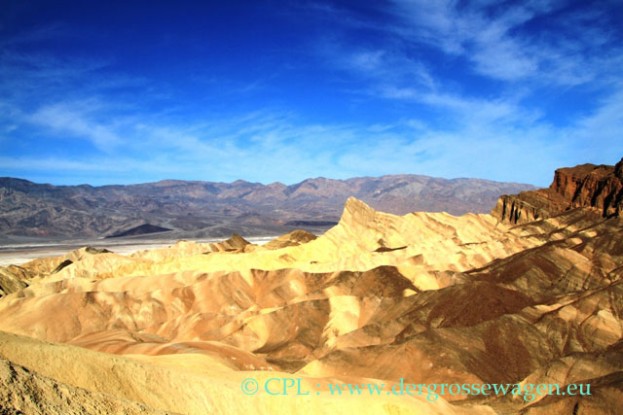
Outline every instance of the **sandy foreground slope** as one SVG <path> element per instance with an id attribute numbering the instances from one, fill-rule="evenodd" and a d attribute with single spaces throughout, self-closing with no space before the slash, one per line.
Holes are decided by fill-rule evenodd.
<path id="1" fill-rule="evenodd" d="M 456 217 L 442 213 L 413 213 L 401 217 L 378 212 L 356 199 L 348 200 L 339 224 L 318 238 L 303 231 L 294 232 L 264 246 L 252 245 L 237 235 L 221 243 L 180 242 L 170 247 L 143 251 L 128 255 L 85 248 L 61 256 L 35 260 L 20 266 L 0 267 L 0 383 L 0 413 L 182 413 L 355 413 L 428 414 L 562 413 L 613 414 L 623 405 L 623 227 L 620 218 L 604 218 L 590 208 L 575 208 L 542 220 L 513 226 L 491 215 L 467 215 Z M 328 383 L 397 385 L 401 380 L 412 383 L 484 384 L 489 383 L 591 383 L 592 396 L 539 396 L 528 401 L 519 396 L 441 396 L 433 402 L 424 396 L 395 395 L 385 390 L 380 395 L 329 394 Z M 273 396 L 262 387 L 271 379 L 290 380 L 310 395 Z M 259 384 L 258 394 L 244 394 L 249 377 Z"/>

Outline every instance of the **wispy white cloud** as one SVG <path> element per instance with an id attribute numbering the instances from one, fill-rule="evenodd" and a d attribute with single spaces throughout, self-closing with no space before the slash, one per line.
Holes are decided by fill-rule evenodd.
<path id="1" fill-rule="evenodd" d="M 409 168 L 409 160 L 426 171 L 453 176 L 468 171 L 482 178 L 498 170 L 498 178 L 506 180 L 521 180 L 528 177 L 540 177 L 543 185 L 556 167 L 587 161 L 598 162 L 606 157 L 604 148 L 613 149 L 612 161 L 617 161 L 623 151 L 620 138 L 621 122 L 620 68 L 623 63 L 623 49 L 617 40 L 621 33 L 612 33 L 612 25 L 598 23 L 608 21 L 607 8 L 595 7 L 594 11 L 577 10 L 564 1 L 522 2 L 504 6 L 492 1 L 464 2 L 452 1 L 392 0 L 392 22 L 375 28 L 383 40 L 374 47 L 363 49 L 339 43 L 342 39 L 328 38 L 332 46 L 321 49 L 334 57 L 325 60 L 339 69 L 365 75 L 368 85 L 359 92 L 377 97 L 421 105 L 442 115 L 445 124 L 440 126 L 417 118 L 407 122 L 417 127 L 411 135 L 403 132 L 401 141 L 383 141 L 359 153 L 347 153 L 341 159 L 344 165 L 364 165 L 373 158 L 381 166 L 383 158 L 393 153 L 392 163 Z M 555 94 L 579 87 L 592 91 L 593 95 L 582 95 L 582 108 L 591 114 L 565 125 L 555 125 L 549 119 L 548 108 L 540 105 L 553 90 Z M 430 60 L 421 59 L 420 48 L 432 48 L 447 57 L 443 61 L 455 66 L 460 76 L 465 76 L 465 69 L 483 78 L 499 81 L 499 87 L 486 93 L 479 91 L 477 87 L 441 74 Z M 399 76 L 405 67 L 418 68 L 420 76 Z M 516 172 L 523 166 L 530 166 L 531 172 Z M 469 165 L 471 160 L 479 160 L 478 165 Z M 601 95 L 602 101 L 594 101 L 594 97 Z"/>
<path id="2" fill-rule="evenodd" d="M 267 183 L 278 180 L 290 184 L 316 175 L 339 178 L 416 172 L 441 177 L 481 177 L 546 185 L 554 168 L 588 161 L 601 162 L 604 148 L 623 156 L 623 88 L 619 68 L 623 65 L 623 50 L 612 45 L 612 35 L 578 15 L 567 39 L 521 29 L 561 8 L 559 3 L 523 2 L 518 7 L 496 8 L 496 2 L 473 2 L 392 0 L 391 24 L 368 22 L 346 10 L 318 2 L 312 10 L 333 21 L 336 29 L 318 42 L 315 54 L 320 72 L 331 68 L 337 87 L 365 94 L 376 106 L 401 106 L 401 111 L 380 121 L 369 121 L 363 116 L 347 121 L 318 121 L 311 115 L 257 102 L 262 110 L 204 110 L 194 102 L 186 106 L 167 87 L 123 73 L 111 73 L 109 61 L 63 57 L 44 53 L 18 53 L 8 43 L 0 44 L 0 149 L 35 148 L 45 140 L 54 153 L 13 151 L 14 156 L 0 155 L 0 170 L 23 178 L 29 172 L 44 177 L 46 173 L 75 184 L 77 181 L 97 184 L 152 181 L 167 178 L 233 181 L 239 178 Z M 588 114 L 560 127 L 548 121 L 546 109 L 526 102 L 538 96 L 542 88 L 595 88 L 602 100 L 587 103 Z M 264 86 L 250 82 L 249 88 L 235 89 L 245 83 L 210 78 L 210 85 L 220 85 L 230 96 L 244 96 Z M 463 84 L 451 75 L 466 66 L 470 76 L 494 81 L 495 87 L 481 92 L 477 86 Z M 351 30 L 371 31 L 379 36 L 353 43 Z M 72 151 L 72 143 L 88 143 L 97 150 L 80 154 Z M 139 88 L 144 93 L 134 95 L 108 94 L 112 89 Z M 421 50 L 433 48 L 438 55 L 437 62 Z M 192 104 L 200 107 L 182 115 Z M 418 112 L 424 108 L 430 119 Z"/>
<path id="3" fill-rule="evenodd" d="M 107 162 L 103 162 L 104 158 L 98 158 L 96 163 L 89 160 L 73 160 L 65 158 L 51 157 L 44 156 L 40 157 L 27 156 L 13 157 L 0 156 L 0 166 L 7 171 L 28 172 L 42 172 L 57 171 L 66 173 L 70 172 L 83 174 L 85 172 L 91 173 L 96 172 L 125 171 L 123 164 L 118 162 L 118 160 Z"/>
<path id="4" fill-rule="evenodd" d="M 416 58 L 408 57 L 405 51 L 401 50 L 398 46 L 390 48 L 384 47 L 373 48 L 360 47 L 342 43 L 338 40 L 333 38 L 326 38 L 317 44 L 317 51 L 319 55 L 325 62 L 327 66 L 352 73 L 364 79 L 368 79 L 380 85 L 416 86 L 426 89 L 436 88 L 435 79 L 430 70 L 424 62 Z"/>
<path id="5" fill-rule="evenodd" d="M 623 127 L 623 82 L 617 85 L 612 93 L 600 101 L 595 110 L 590 114 L 577 120 L 573 125 L 566 129 L 562 133 L 577 144 L 578 150 L 588 162 L 599 163 L 617 163 L 623 155 L 623 141 L 622 137 Z"/>
<path id="6" fill-rule="evenodd" d="M 579 121 L 577 128 L 559 129 L 537 121 L 530 122 L 527 114 L 522 123 L 507 122 L 505 113 L 513 113 L 512 103 L 480 109 L 480 114 L 468 115 L 473 103 L 452 103 L 461 115 L 453 128 L 440 130 L 414 119 L 381 126 L 354 124 L 317 125 L 304 123 L 294 116 L 271 113 L 256 113 L 243 117 L 219 120 L 217 127 L 210 120 L 192 125 L 178 126 L 151 124 L 119 125 L 128 133 L 122 146 L 111 148 L 110 152 L 78 159 L 68 156 L 52 159 L 48 157 L 0 158 L 0 167 L 5 171 L 43 171 L 51 169 L 93 184 L 137 182 L 168 178 L 232 181 L 240 178 L 267 183 L 277 180 L 292 184 L 308 177 L 324 176 L 338 178 L 403 173 L 408 172 L 444 177 L 476 177 L 547 185 L 555 168 L 584 162 L 590 145 L 590 131 L 605 122 L 611 125 L 621 125 L 620 99 L 607 100 L 592 116 Z M 613 127 L 609 134 L 615 152 L 622 153 L 623 149 L 616 141 L 618 131 Z M 569 140 L 588 142 L 576 152 L 570 151 Z"/>
<path id="7" fill-rule="evenodd" d="M 560 15 L 553 16 L 566 6 L 566 2 L 556 1 L 522 2 L 503 7 L 495 2 L 471 2 L 466 4 L 455 1 L 392 0 L 397 26 L 390 26 L 401 38 L 411 42 L 430 45 L 448 54 L 466 59 L 476 73 L 504 81 L 512 81 L 530 79 L 538 81 L 566 85 L 573 85 L 593 80 L 605 71 L 600 55 L 594 52 L 605 44 L 616 45 L 618 38 L 595 22 L 606 17 L 607 10 L 597 8 L 587 16 L 585 8 L 580 12 L 564 12 Z M 525 28 L 529 24 L 534 24 L 535 28 Z M 556 26 L 553 32 L 547 24 Z"/>
<path id="8" fill-rule="evenodd" d="M 93 85 L 101 78 L 97 75 L 98 71 L 106 67 L 108 63 L 100 59 L 62 58 L 48 53 L 36 52 L 27 53 L 0 49 L 0 92 L 4 98 L 21 105 L 28 105 L 28 103 L 39 103 L 64 94 L 66 98 L 72 95 L 76 95 L 79 91 L 93 89 Z M 84 82 L 90 78 L 91 82 Z"/>
<path id="9" fill-rule="evenodd" d="M 47 105 L 40 108 L 35 112 L 27 117 L 30 122 L 50 130 L 55 131 L 59 134 L 68 134 L 71 136 L 88 140 L 98 149 L 105 152 L 110 152 L 116 147 L 122 144 L 123 140 L 110 126 L 100 123 L 93 119 L 101 106 L 93 102 L 74 102 L 72 103 L 59 103 L 51 105 Z"/>
<path id="10" fill-rule="evenodd" d="M 124 182 L 151 181 L 156 177 L 232 181 L 240 178 L 267 183 L 277 180 L 287 183 L 294 183 L 309 177 L 323 176 L 337 178 L 403 173 L 407 172 L 446 177 L 496 177 L 501 180 L 530 182 L 536 170 L 549 180 L 552 169 L 560 165 L 552 153 L 559 142 L 550 139 L 553 131 L 537 124 L 518 129 L 500 122 L 491 124 L 490 119 L 500 119 L 498 114 L 487 114 L 492 108 L 481 115 L 464 118 L 455 128 L 445 131 L 435 130 L 412 120 L 401 123 L 380 126 L 355 124 L 305 124 L 294 116 L 271 113 L 256 113 L 243 117 L 219 120 L 217 128 L 212 122 L 176 127 L 153 124 L 127 125 L 119 126 L 128 132 L 123 147 L 112 148 L 111 152 L 91 156 L 89 161 L 72 160 L 71 156 L 54 160 L 44 157 L 40 160 L 30 158 L 0 159 L 0 165 L 4 170 L 28 169 L 30 165 L 43 169 L 55 167 L 57 171 L 65 169 L 68 177 L 82 177 L 84 181 L 97 183 L 117 177 Z M 538 166 L 528 171 L 517 168 L 522 165 Z M 108 177 L 102 178 L 103 170 L 109 170 Z"/>

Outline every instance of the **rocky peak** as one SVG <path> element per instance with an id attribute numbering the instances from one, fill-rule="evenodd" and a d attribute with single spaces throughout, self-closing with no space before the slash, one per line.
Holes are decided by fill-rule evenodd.
<path id="1" fill-rule="evenodd" d="M 584 164 L 569 168 L 556 169 L 553 181 L 549 188 L 519 193 L 518 195 L 505 195 L 500 198 L 492 214 L 501 220 L 513 223 L 523 223 L 546 218 L 570 209 L 583 207 L 596 209 L 604 217 L 619 216 L 623 208 L 623 158 L 615 166 L 603 165 Z"/>
<path id="2" fill-rule="evenodd" d="M 360 223 L 366 223 L 372 221 L 376 215 L 376 211 L 364 202 L 356 198 L 351 196 L 346 201 L 340 222 L 343 223 L 349 223 L 353 222 Z"/>
<path id="3" fill-rule="evenodd" d="M 246 246 L 250 244 L 250 242 L 249 242 L 240 235 L 236 233 L 234 233 L 230 238 L 223 242 L 223 244 L 231 248 L 242 249 Z"/>

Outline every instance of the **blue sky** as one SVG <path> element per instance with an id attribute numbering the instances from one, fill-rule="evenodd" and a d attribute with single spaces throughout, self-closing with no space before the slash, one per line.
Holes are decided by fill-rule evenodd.
<path id="1" fill-rule="evenodd" d="M 309 177 L 343 178 L 392 174 L 422 174 L 447 178 L 466 177 L 549 185 L 555 168 L 585 163 L 615 164 L 623 155 L 623 1 L 460 1 L 432 0 L 342 1 L 97 1 L 42 1 L 0 0 L 0 175 L 56 184 L 124 184 L 173 179 L 294 183 Z"/>

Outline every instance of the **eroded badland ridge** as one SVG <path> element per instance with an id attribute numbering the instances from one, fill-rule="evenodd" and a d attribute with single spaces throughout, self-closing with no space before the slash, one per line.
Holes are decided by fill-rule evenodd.
<path id="1" fill-rule="evenodd" d="M 289 186 L 278 183 L 267 185 L 242 181 L 226 183 L 179 181 L 170 180 L 147 184 L 123 186 L 57 186 L 37 184 L 24 180 L 0 177 L 0 238 L 19 240 L 19 236 L 46 238 L 84 238 L 144 235 L 163 235 L 168 238 L 195 238 L 227 236 L 234 232 L 247 235 L 276 235 L 300 227 L 315 228 L 323 231 L 336 224 L 347 197 L 354 196 L 380 210 L 401 215 L 413 211 L 445 211 L 455 215 L 470 212 L 488 212 L 500 194 L 509 194 L 533 188 L 533 186 L 473 179 L 457 179 L 451 180 L 413 175 L 396 175 L 376 178 L 356 178 L 347 180 L 311 179 Z"/>
<path id="2" fill-rule="evenodd" d="M 35 260 L 21 266 L 0 267 L 0 383 L 0 408 L 7 413 L 59 414 L 72 413 L 229 413 L 553 414 L 618 414 L 623 404 L 623 242 L 619 162 L 616 166 L 584 166 L 558 170 L 550 190 L 504 197 L 492 214 L 411 213 L 401 216 L 381 212 L 354 198 L 347 200 L 338 224 L 318 237 L 304 231 L 294 231 L 260 247 L 237 235 L 220 243 L 180 242 L 170 247 L 125 256 L 85 247 L 62 256 Z M 432 401 L 425 395 L 331 395 L 326 386 L 328 382 L 397 384 L 401 379 L 412 384 L 556 384 L 563 388 L 572 384 L 590 384 L 590 395 L 478 396 L 443 395 Z M 263 389 L 253 396 L 244 395 L 240 384 L 251 377 L 261 385 L 273 378 L 296 379 L 311 395 L 272 396 Z M 520 214 L 509 214 L 508 200 L 519 206 Z M 539 208 L 536 220 L 525 213 L 528 208 Z"/>

